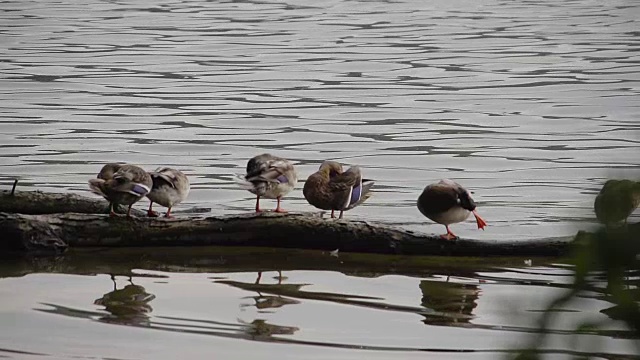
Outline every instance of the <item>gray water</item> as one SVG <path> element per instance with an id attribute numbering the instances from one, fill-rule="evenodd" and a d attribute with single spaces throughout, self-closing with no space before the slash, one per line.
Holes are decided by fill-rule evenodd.
<path id="1" fill-rule="evenodd" d="M 254 197 L 234 184 L 233 174 L 243 172 L 247 159 L 265 151 L 294 160 L 302 180 L 315 171 L 322 160 L 331 159 L 362 166 L 365 176 L 376 180 L 375 195 L 364 205 L 348 212 L 347 218 L 374 220 L 429 233 L 443 233 L 443 228 L 426 220 L 415 208 L 415 200 L 425 185 L 447 176 L 471 190 L 489 227 L 479 232 L 471 222 L 452 226 L 461 237 L 499 240 L 570 236 L 593 225 L 592 200 L 606 178 L 639 178 L 640 108 L 640 5 L 635 1 L 287 1 L 19 1 L 0 2 L 0 186 L 9 187 L 15 177 L 20 180 L 18 189 L 87 193 L 87 182 L 106 161 L 134 162 L 150 170 L 165 164 L 187 172 L 193 185 L 189 199 L 177 208 L 208 207 L 213 215 L 240 213 L 252 210 Z M 84 356 L 110 356 L 112 348 L 97 333 L 89 337 L 86 322 L 45 317 L 25 296 L 37 303 L 54 302 L 39 286 L 64 286 L 59 304 L 73 308 L 79 292 L 91 292 L 80 302 L 86 311 L 89 299 L 110 286 L 108 276 L 33 275 L 2 281 L 28 292 L 2 296 L 20 304 L 22 310 L 3 305 L 5 316 L 29 315 L 20 329 L 27 333 L 50 326 L 69 327 L 69 333 L 95 345 L 76 351 Z M 367 329 L 342 329 L 343 312 L 359 314 L 349 306 L 330 317 L 318 316 L 301 326 L 294 321 L 282 321 L 305 330 L 330 321 L 336 337 L 358 337 L 350 342 L 404 347 L 407 334 L 429 339 L 431 327 L 393 316 L 361 314 L 368 321 L 405 330 L 385 342 Z M 388 298 L 407 291 L 416 293 L 419 279 L 410 274 L 367 280 L 318 270 L 288 276 L 340 292 L 340 279 L 375 287 Z M 162 289 L 210 304 L 212 312 L 229 315 L 197 286 L 207 275 L 179 275 L 179 266 Z M 120 328 L 106 332 L 130 340 L 158 336 L 156 342 L 181 348 L 212 341 L 183 334 L 150 333 Z M 355 358 L 363 354 L 346 351 L 323 353 L 310 345 L 268 347 L 272 359 L 283 355 Z M 484 293 L 477 302 L 488 306 L 519 293 L 553 295 L 553 290 L 506 288 L 492 299 Z M 452 331 L 448 349 L 456 348 L 460 339 L 484 344 L 483 331 L 439 328 L 433 331 Z M 263 345 L 220 339 L 243 359 L 261 352 Z M 311 211 L 298 186 L 282 203 L 288 211 Z M 15 350 L 69 355 L 30 344 Z M 220 295 L 237 301 L 239 294 L 222 285 Z M 600 340 L 616 354 L 619 341 L 608 338 Z M 208 319 L 203 307 L 196 307 L 190 318 Z M 150 353 L 132 350 L 130 358 L 157 358 Z M 303 338 L 332 342 L 310 330 Z M 232 280 L 256 276 L 242 273 L 224 275 Z M 490 311 L 488 317 L 499 324 L 508 320 Z M 166 316 L 181 316 L 179 309 L 168 308 Z M 1 347 L 15 341 L 0 336 Z M 165 296 L 155 289 L 155 304 Z M 415 293 L 407 302 L 416 305 Z"/>
<path id="2" fill-rule="evenodd" d="M 336 257 L 325 252 L 273 249 L 193 248 L 146 248 L 129 250 L 103 250 L 75 251 L 60 259 L 23 260 L 0 264 L 0 355 L 11 358 L 150 359 L 203 359 L 208 358 L 265 359 L 509 359 L 530 344 L 538 328 L 537 321 L 551 299 L 567 292 L 572 280 L 572 271 L 550 259 L 531 259 L 530 265 L 517 258 L 462 259 L 343 254 Z M 552 323 L 549 338 L 540 348 L 546 359 L 574 359 L 578 356 L 591 355 L 596 359 L 632 360 L 640 345 L 633 332 L 609 318 L 604 311 L 612 307 L 605 296 L 604 281 L 559 309 Z M 601 327 L 577 333 L 576 328 L 586 323 L 598 323 Z"/>

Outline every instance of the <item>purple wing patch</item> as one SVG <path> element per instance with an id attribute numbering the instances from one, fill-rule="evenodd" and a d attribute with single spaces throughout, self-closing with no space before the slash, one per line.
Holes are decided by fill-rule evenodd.
<path id="1" fill-rule="evenodd" d="M 130 192 L 131 193 L 135 195 L 142 196 L 146 195 L 149 191 L 149 188 L 143 185 L 139 184 L 134 184 L 134 185 Z"/>
<path id="2" fill-rule="evenodd" d="M 285 175 L 281 175 L 279 176 L 275 179 L 279 181 L 277 182 L 284 183 L 288 183 L 288 180 L 286 176 Z"/>
<path id="3" fill-rule="evenodd" d="M 360 199 L 362 195 L 362 185 L 360 182 L 360 184 L 354 187 L 353 187 L 351 195 L 351 197 L 349 205 L 352 205 L 358 202 Z"/>

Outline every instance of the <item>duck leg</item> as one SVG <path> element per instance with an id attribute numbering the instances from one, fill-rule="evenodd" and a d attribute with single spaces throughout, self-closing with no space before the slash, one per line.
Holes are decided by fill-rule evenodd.
<path id="1" fill-rule="evenodd" d="M 131 213 L 131 211 L 133 204 L 130 204 L 127 211 L 126 217 L 128 218 L 132 218 Z"/>
<path id="2" fill-rule="evenodd" d="M 114 290 L 112 291 L 116 291 L 117 289 L 117 285 L 115 275 L 111 274 L 110 273 L 110 277 L 112 281 L 114 286 Z"/>
<path id="3" fill-rule="evenodd" d="M 447 233 L 439 236 L 442 238 L 448 240 L 454 240 L 458 237 L 449 229 L 448 225 L 444 225 L 446 226 Z"/>
<path id="4" fill-rule="evenodd" d="M 343 210 L 340 210 L 340 213 L 338 218 L 341 219 L 343 218 Z"/>
<path id="5" fill-rule="evenodd" d="M 259 204 L 260 206 L 260 197 L 258 194 L 256 202 L 255 211 L 257 213 L 261 212 L 262 210 L 261 211 Z"/>
<path id="6" fill-rule="evenodd" d="M 281 198 L 279 195 L 277 198 L 277 206 L 275 210 L 274 211 L 278 213 L 286 213 L 287 211 L 281 208 Z"/>
<path id="7" fill-rule="evenodd" d="M 335 218 L 334 210 L 332 208 L 331 213 L 331 218 Z"/>
<path id="8" fill-rule="evenodd" d="M 173 218 L 172 214 L 171 216 L 171 211 L 172 207 L 169 207 L 165 215 L 165 218 Z"/>
<path id="9" fill-rule="evenodd" d="M 118 217 L 119 215 L 114 211 L 113 207 L 113 203 L 111 202 L 110 201 L 109 208 L 110 209 L 109 216 L 112 217 Z"/>
<path id="10" fill-rule="evenodd" d="M 152 210 L 153 201 L 151 201 L 150 204 L 147 214 L 150 217 L 158 217 L 158 213 L 157 212 Z"/>

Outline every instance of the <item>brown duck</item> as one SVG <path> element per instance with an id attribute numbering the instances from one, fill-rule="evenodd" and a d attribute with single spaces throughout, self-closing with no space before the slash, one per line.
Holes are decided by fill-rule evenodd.
<path id="1" fill-rule="evenodd" d="M 292 163 L 286 159 L 266 153 L 253 157 L 248 161 L 246 169 L 246 175 L 237 175 L 238 181 L 241 186 L 256 195 L 256 203 L 255 210 L 257 213 L 262 211 L 260 207 L 260 198 L 277 199 L 277 206 L 274 212 L 286 212 L 281 206 L 281 198 L 293 190 L 298 181 L 296 171 Z"/>
<path id="2" fill-rule="evenodd" d="M 353 208 L 361 204 L 371 196 L 371 189 L 374 183 L 373 181 L 362 178 L 360 169 L 356 166 L 350 168 L 344 172 L 341 163 L 333 161 L 324 161 L 317 172 L 308 177 L 303 189 L 304 196 L 311 205 L 323 210 L 331 210 L 331 217 L 334 218 L 336 209 L 340 211 L 339 219 L 343 217 L 343 212 Z"/>
<path id="3" fill-rule="evenodd" d="M 487 224 L 476 212 L 476 204 L 469 193 L 465 188 L 453 181 L 448 179 L 443 179 L 437 183 L 428 185 L 419 197 L 417 202 L 417 206 L 420 212 L 425 216 L 435 222 L 445 225 L 447 233 L 440 236 L 448 240 L 452 240 L 458 237 L 448 228 L 450 224 L 461 222 L 467 219 L 470 214 L 474 214 L 479 229 L 483 229 Z"/>
<path id="4" fill-rule="evenodd" d="M 96 179 L 89 180 L 89 186 L 91 191 L 102 196 L 110 202 L 110 216 L 117 216 L 113 209 L 114 204 L 128 205 L 127 217 L 131 217 L 131 209 L 132 205 L 146 195 L 151 190 L 153 183 L 151 176 L 146 171 L 139 167 L 133 165 L 109 163 L 102 168 Z"/>
<path id="5" fill-rule="evenodd" d="M 186 175 L 178 170 L 167 167 L 161 167 L 149 173 L 153 182 L 153 186 L 151 190 L 146 196 L 150 200 L 150 204 L 147 214 L 151 217 L 155 217 L 159 214 L 151 209 L 154 202 L 168 208 L 165 217 L 169 218 L 172 217 L 171 213 L 172 207 L 178 204 L 187 198 L 190 190 L 190 184 Z"/>

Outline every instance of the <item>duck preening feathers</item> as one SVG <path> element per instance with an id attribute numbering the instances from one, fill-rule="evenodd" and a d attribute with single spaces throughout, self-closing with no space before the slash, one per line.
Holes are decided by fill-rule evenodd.
<path id="1" fill-rule="evenodd" d="M 371 189 L 374 183 L 373 181 L 362 178 L 360 169 L 356 166 L 351 167 L 347 171 L 343 171 L 342 165 L 334 161 L 324 161 L 317 172 L 308 177 L 303 189 L 303 193 L 308 202 L 312 205 L 323 210 L 331 210 L 331 217 L 334 218 L 336 210 L 340 211 L 339 219 L 343 217 L 343 212 L 353 208 L 361 204 L 371 196 Z"/>
<path id="2" fill-rule="evenodd" d="M 110 216 L 117 216 L 113 209 L 114 204 L 128 205 L 127 217 L 131 217 L 130 213 L 132 205 L 150 192 L 153 183 L 150 175 L 143 169 L 134 165 L 109 163 L 102 168 L 96 179 L 89 180 L 89 186 L 92 192 L 102 196 L 110 202 Z"/>
<path id="3" fill-rule="evenodd" d="M 154 217 L 159 215 L 151 209 L 154 202 L 168 208 L 165 217 L 171 217 L 171 211 L 172 207 L 178 204 L 187 198 L 190 188 L 189 180 L 185 174 L 178 170 L 167 167 L 161 167 L 149 173 L 152 179 L 153 185 L 151 191 L 146 195 L 150 200 L 150 205 L 148 211 L 148 216 Z"/>
<path id="4" fill-rule="evenodd" d="M 448 179 L 444 179 L 436 183 L 427 186 L 419 197 L 417 203 L 417 207 L 422 214 L 433 221 L 437 223 L 445 225 L 447 233 L 440 236 L 448 240 L 451 240 L 457 237 L 449 228 L 450 224 L 461 222 L 467 219 L 470 214 L 474 214 L 478 228 L 483 229 L 487 224 L 479 215 L 476 211 L 476 204 L 473 200 L 470 194 L 465 188 L 453 181 Z"/>
<path id="5" fill-rule="evenodd" d="M 266 153 L 253 157 L 248 161 L 246 169 L 246 175 L 240 179 L 241 186 L 257 196 L 256 201 L 255 212 L 261 212 L 260 205 L 260 198 L 277 199 L 277 206 L 274 212 L 286 212 L 281 206 L 281 198 L 293 190 L 298 181 L 296 172 L 292 163 L 285 159 Z"/>

